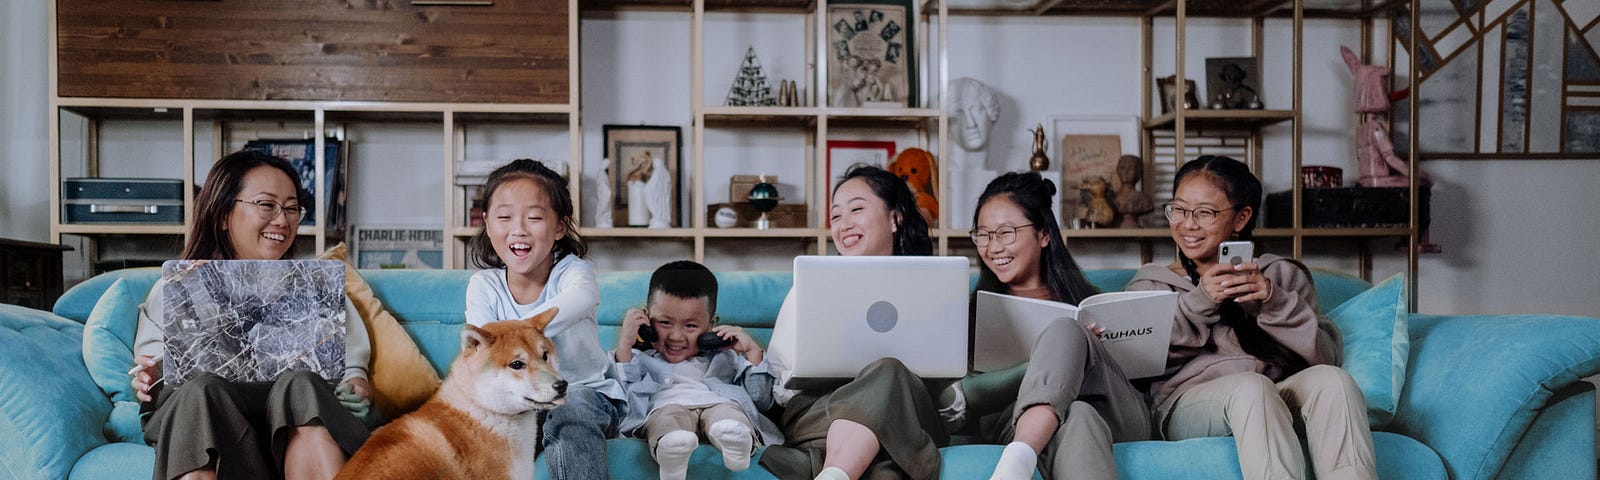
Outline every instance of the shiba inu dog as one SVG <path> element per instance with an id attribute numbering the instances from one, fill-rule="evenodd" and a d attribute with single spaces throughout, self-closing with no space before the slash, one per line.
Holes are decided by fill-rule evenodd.
<path id="1" fill-rule="evenodd" d="M 563 404 L 567 384 L 557 373 L 554 346 L 542 331 L 557 312 L 554 308 L 524 320 L 494 322 L 481 327 L 463 326 L 462 347 L 438 393 L 418 409 L 377 430 L 339 473 L 339 479 L 457 478 L 526 480 L 532 477 L 539 443 L 539 413 Z"/>

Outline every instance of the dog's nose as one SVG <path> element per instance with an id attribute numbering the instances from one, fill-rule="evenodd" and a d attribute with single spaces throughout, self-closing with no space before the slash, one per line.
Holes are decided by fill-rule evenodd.
<path id="1" fill-rule="evenodd" d="M 565 380 L 559 380 L 553 383 L 553 387 L 558 394 L 563 394 L 566 392 L 568 384 Z"/>

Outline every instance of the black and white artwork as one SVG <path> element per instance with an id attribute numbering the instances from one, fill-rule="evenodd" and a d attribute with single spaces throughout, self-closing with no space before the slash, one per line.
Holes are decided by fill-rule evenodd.
<path id="1" fill-rule="evenodd" d="M 158 320 L 165 336 L 164 378 L 172 387 L 203 373 L 212 373 L 231 381 L 270 381 L 287 372 L 304 370 L 313 372 L 332 383 L 341 380 L 345 366 L 345 314 L 344 267 L 342 262 L 306 260 L 265 261 L 174 260 L 163 263 L 165 314 Z"/>

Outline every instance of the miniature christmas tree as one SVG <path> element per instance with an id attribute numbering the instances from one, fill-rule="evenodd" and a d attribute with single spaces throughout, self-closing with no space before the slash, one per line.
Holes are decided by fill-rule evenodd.
<path id="1" fill-rule="evenodd" d="M 730 89 L 726 102 L 726 106 L 776 106 L 776 100 L 754 50 L 752 45 L 747 51 L 737 75 Z"/>

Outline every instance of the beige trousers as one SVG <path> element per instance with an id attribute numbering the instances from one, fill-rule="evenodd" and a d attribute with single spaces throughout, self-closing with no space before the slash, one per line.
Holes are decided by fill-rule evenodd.
<path id="1" fill-rule="evenodd" d="M 736 403 L 724 402 L 702 407 L 685 407 L 681 405 L 667 405 L 657 408 L 648 415 L 644 426 L 649 445 L 649 450 L 653 457 L 660 438 L 670 432 L 680 430 L 694 432 L 704 440 L 709 440 L 706 433 L 713 424 L 723 420 L 734 420 L 751 429 L 752 435 L 756 435 L 750 420 Z"/>
<path id="2" fill-rule="evenodd" d="M 1373 445 L 1365 411 L 1364 397 L 1347 372 L 1335 366 L 1317 364 L 1275 384 L 1265 376 L 1255 373 L 1238 373 L 1211 380 L 1172 397 L 1157 408 L 1155 418 L 1167 440 L 1230 435 L 1235 437 L 1243 479 L 1306 479 L 1306 462 L 1295 429 L 1296 422 L 1303 425 L 1312 469 L 1319 480 L 1377 479 Z"/>

